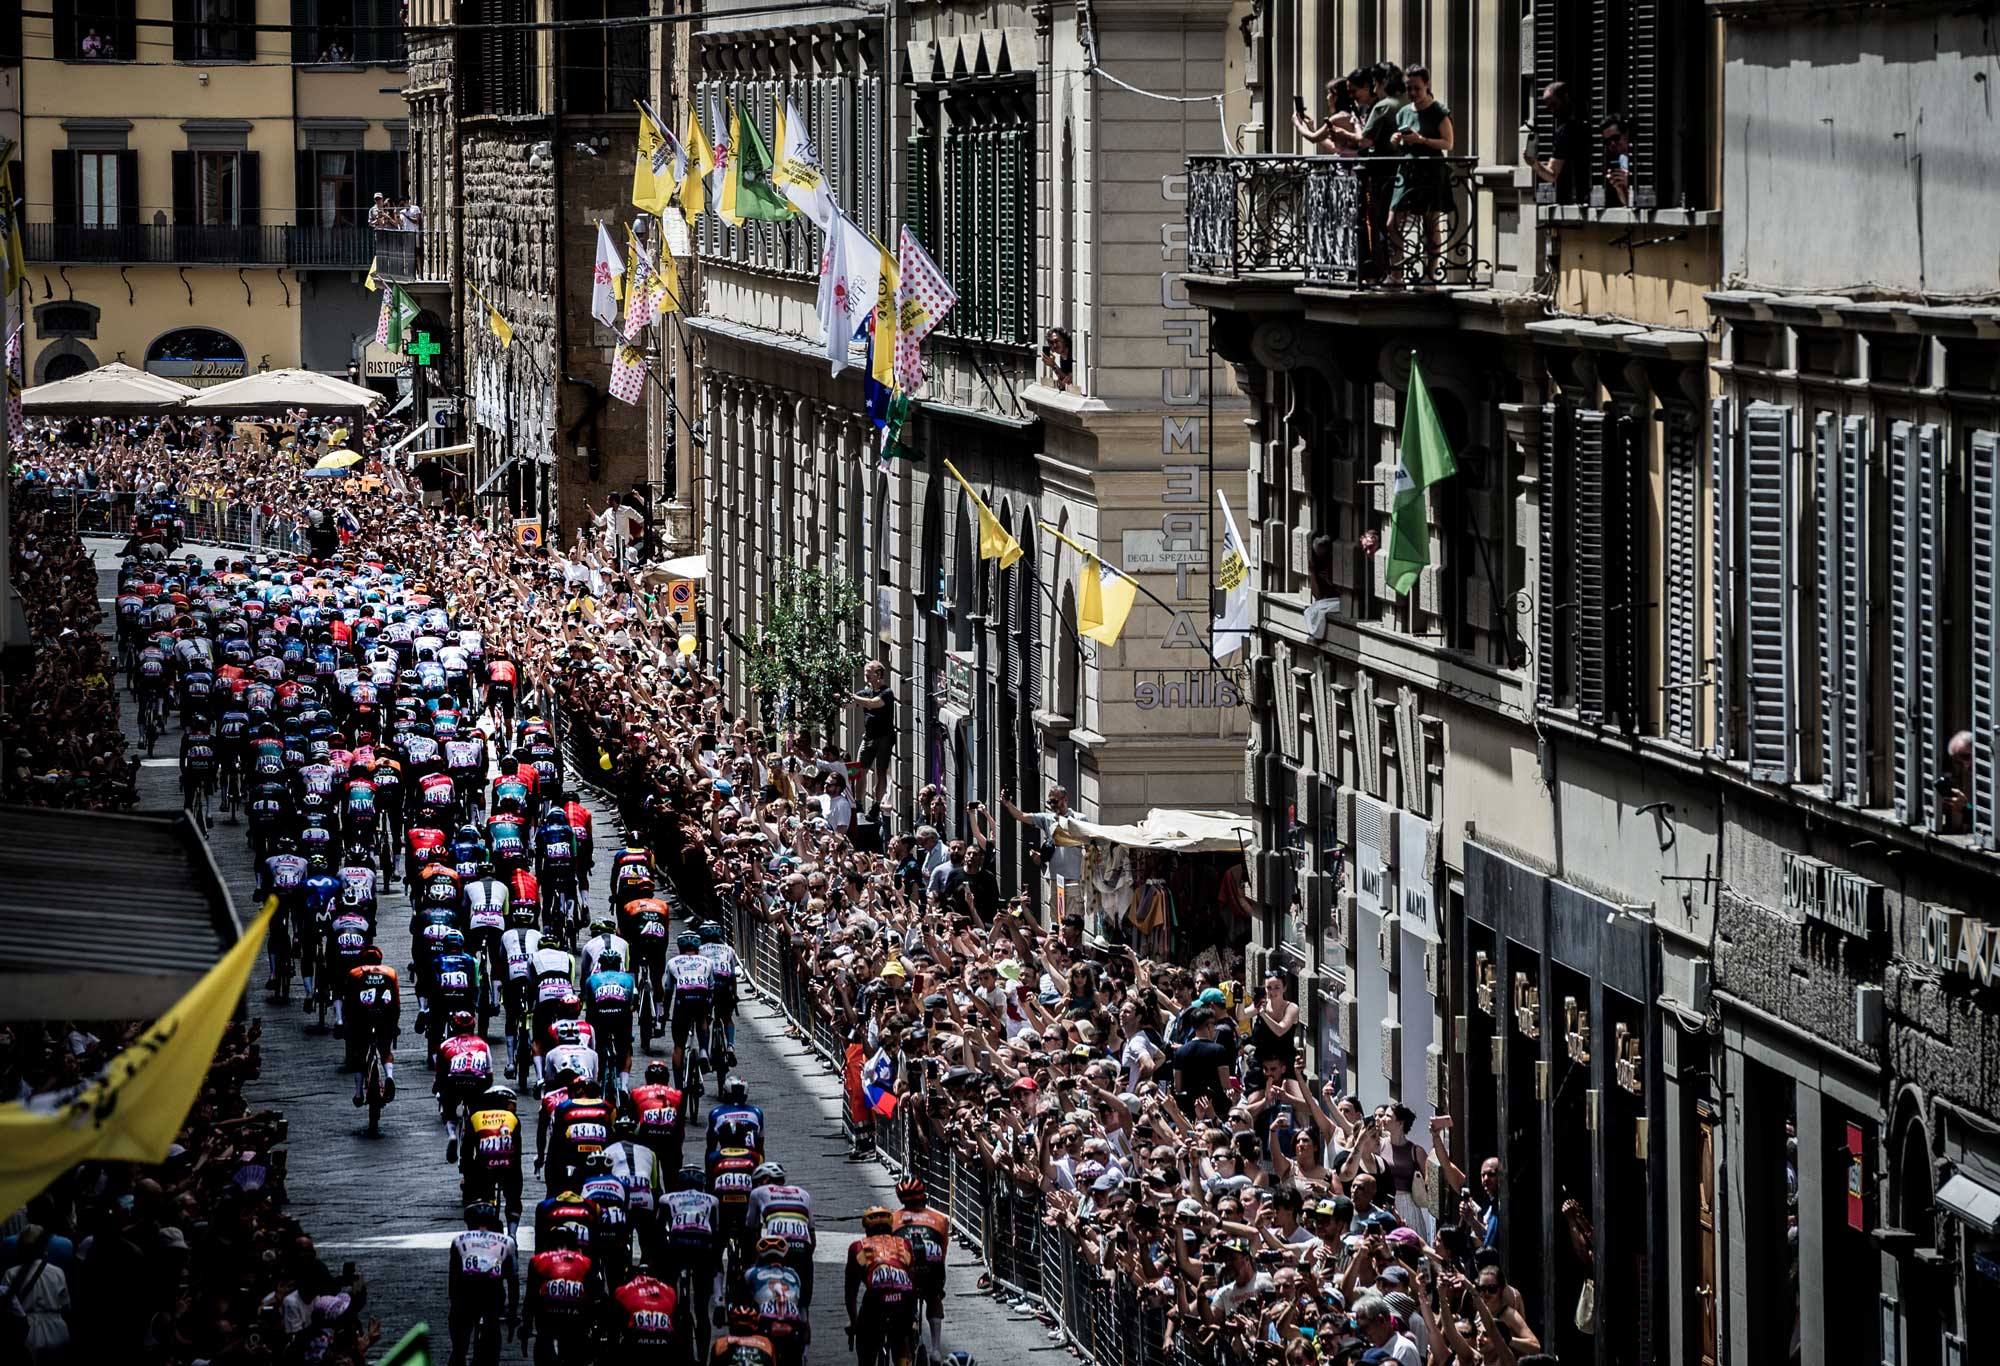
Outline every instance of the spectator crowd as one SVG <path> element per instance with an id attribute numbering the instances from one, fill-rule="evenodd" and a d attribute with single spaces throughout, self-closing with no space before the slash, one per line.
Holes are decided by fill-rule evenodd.
<path id="1" fill-rule="evenodd" d="M 732 712 L 714 676 L 675 647 L 683 629 L 599 532 L 580 533 L 568 547 L 523 546 L 478 519 L 421 507 L 394 479 L 348 480 L 332 491 L 220 444 L 183 455 L 181 476 L 268 501 L 275 516 L 303 519 L 333 502 L 354 531 L 325 553 L 383 561 L 430 585 L 519 664 L 525 705 L 558 721 L 578 769 L 615 798 L 625 824 L 650 843 L 686 903 L 775 948 L 787 1005 L 806 1032 L 835 1040 L 847 1068 L 857 1151 L 946 1154 L 997 1202 L 1031 1213 L 1019 1236 L 1094 1283 L 1133 1298 L 1156 1352 L 1202 1362 L 1345 1360 L 1439 1366 L 1547 1361 L 1502 1270 L 1499 1160 L 1463 1172 L 1450 1156 L 1451 1120 L 1440 1115 L 1419 1132 L 1410 1109 L 1341 1093 L 1306 1073 L 1302 1013 L 1284 976 L 1245 981 L 1247 922 L 1185 963 L 1161 961 L 1129 924 L 1105 939 L 1036 890 L 1006 898 L 995 873 L 999 820 L 1018 820 L 1052 888 L 1079 876 L 1063 791 L 1051 790 L 1044 810 L 1022 810 L 1011 793 L 954 812 L 936 787 L 917 794 L 904 827 L 879 787 L 884 753 L 853 762 L 823 733 Z M 875 665 L 850 700 L 867 708 L 888 683 Z M 873 769 L 878 785 L 859 800 L 849 791 Z"/>

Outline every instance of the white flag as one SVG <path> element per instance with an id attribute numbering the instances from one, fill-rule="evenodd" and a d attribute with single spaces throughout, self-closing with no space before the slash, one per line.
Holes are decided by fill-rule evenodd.
<path id="1" fill-rule="evenodd" d="M 711 206 L 720 206 L 724 181 L 732 173 L 731 160 L 735 151 L 730 145 L 731 126 L 720 93 L 712 88 L 709 95 L 709 122 L 713 131 L 710 138 L 714 164 L 709 174 L 708 201 Z"/>
<path id="2" fill-rule="evenodd" d="M 836 209 L 826 233 L 826 246 L 822 258 L 817 311 L 826 333 L 826 353 L 836 376 L 849 364 L 852 339 L 877 302 L 882 266 L 882 253 L 869 235 Z"/>
<path id="3" fill-rule="evenodd" d="M 1223 609 L 1212 621 L 1212 655 L 1219 661 L 1235 653 L 1246 641 L 1251 629 L 1252 567 L 1247 544 L 1241 535 L 1219 486 L 1214 492 L 1223 518 L 1224 539 L 1215 578 L 1224 591 Z"/>
<path id="4" fill-rule="evenodd" d="M 810 139 L 808 125 L 788 99 L 779 112 L 778 143 L 771 181 L 799 211 L 824 230 L 831 221 L 836 210 L 825 177 Z"/>
<path id="5" fill-rule="evenodd" d="M 604 224 L 600 221 L 598 225 L 598 246 L 594 268 L 591 313 L 595 319 L 607 326 L 616 327 L 619 300 L 623 292 L 625 267 Z"/>

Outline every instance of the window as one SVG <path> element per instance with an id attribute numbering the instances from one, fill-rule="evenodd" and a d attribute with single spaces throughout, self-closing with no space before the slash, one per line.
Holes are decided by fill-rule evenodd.
<path id="1" fill-rule="evenodd" d="M 540 103 L 536 54 L 537 32 L 521 27 L 535 18 L 530 0 L 465 0 L 460 6 L 461 21 L 478 26 L 460 34 L 457 69 L 461 115 L 517 115 L 537 112 Z"/>
<path id="2" fill-rule="evenodd" d="M 55 0 L 50 8 L 53 18 L 53 51 L 63 60 L 132 60 L 138 55 L 134 0 Z"/>
<path id="3" fill-rule="evenodd" d="M 248 61 L 255 58 L 254 0 L 175 0 L 173 11 L 173 58 L 179 62 Z"/>
<path id="4" fill-rule="evenodd" d="M 1015 345 L 1029 345 L 1035 340 L 1032 290 L 1034 234 L 1033 203 L 1032 86 L 995 86 L 979 96 L 938 101 L 935 132 L 941 212 L 933 254 L 958 295 L 958 304 L 945 319 L 940 330 L 947 335 Z"/>
<path id="5" fill-rule="evenodd" d="M 232 151 L 204 151 L 196 154 L 197 222 L 203 226 L 233 226 L 239 222 L 240 202 L 239 153 Z"/>
<path id="6" fill-rule="evenodd" d="M 565 113 L 629 115 L 636 101 L 650 98 L 650 28 L 643 23 L 621 27 L 579 28 L 563 32 L 559 38 L 562 54 L 558 64 L 562 77 Z M 602 0 L 569 7 L 568 17 L 586 20 L 643 17 L 646 13 L 645 0 Z"/>
<path id="7" fill-rule="evenodd" d="M 315 174 L 313 206 L 317 223 L 323 226 L 351 226 L 359 221 L 356 187 L 356 152 L 320 150 L 313 153 Z"/>
<path id="8" fill-rule="evenodd" d="M 1567 122 L 1570 145 L 1589 156 L 1587 174 L 1536 187 L 1538 201 L 1618 207 L 1621 198 L 1607 178 L 1611 157 L 1601 133 L 1607 120 L 1616 120 L 1624 133 L 1627 183 L 1624 202 L 1635 208 L 1660 208 L 1701 202 L 1706 190 L 1707 151 L 1702 129 L 1711 49 L 1709 23 L 1703 6 L 1656 0 L 1533 0 L 1531 13 L 1535 144 L 1538 156 L 1551 156 Z M 1566 96 L 1566 109 L 1552 109 L 1538 98 L 1551 82 L 1559 82 Z"/>
<path id="9" fill-rule="evenodd" d="M 291 12 L 293 29 L 292 58 L 295 63 L 336 65 L 355 64 L 402 64 L 405 59 L 404 16 L 398 0 L 292 0 Z"/>
<path id="10" fill-rule="evenodd" d="M 78 173 L 78 224 L 84 228 L 103 229 L 116 227 L 121 223 L 120 168 L 120 153 L 115 151 L 84 151 L 76 154 Z"/>

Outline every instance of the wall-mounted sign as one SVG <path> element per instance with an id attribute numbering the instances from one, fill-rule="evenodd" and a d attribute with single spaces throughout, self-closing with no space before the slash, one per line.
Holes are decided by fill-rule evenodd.
<path id="1" fill-rule="evenodd" d="M 1435 894 L 1428 862 L 1431 829 L 1428 822 L 1407 812 L 1399 812 L 1398 817 L 1400 824 L 1398 843 L 1401 859 L 1397 885 L 1400 898 L 1398 906 L 1404 928 L 1427 937 L 1435 937 L 1437 933 Z"/>
<path id="2" fill-rule="evenodd" d="M 1865 938 L 1877 933 L 1883 926 L 1883 888 L 1869 880 L 1800 854 L 1785 853 L 1782 860 L 1784 909 L 1789 915 L 1814 920 L 1853 936 Z"/>
<path id="3" fill-rule="evenodd" d="M 1958 911 L 1934 906 L 1926 908 L 1921 943 L 1922 960 L 1928 965 L 1947 974 L 1962 976 L 1979 986 L 1991 986 L 2000 963 L 2000 923 L 1988 923 Z"/>
<path id="4" fill-rule="evenodd" d="M 939 682 L 940 701 L 946 706 L 969 712 L 972 705 L 973 662 L 970 655 L 960 652 L 948 652 Z"/>
<path id="5" fill-rule="evenodd" d="M 1126 528 L 1121 534 L 1122 568 L 1128 573 L 1175 572 L 1179 566 L 1205 566 L 1206 551 L 1198 529 L 1189 534 L 1170 533 L 1166 528 Z"/>

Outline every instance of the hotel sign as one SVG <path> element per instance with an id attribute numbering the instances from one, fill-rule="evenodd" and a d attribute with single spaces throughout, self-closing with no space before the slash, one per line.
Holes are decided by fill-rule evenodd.
<path id="1" fill-rule="evenodd" d="M 1855 937 L 1868 938 L 1883 929 L 1883 888 L 1871 881 L 1806 856 L 1788 853 L 1783 856 L 1783 908 L 1788 915 L 1813 920 Z"/>
<path id="2" fill-rule="evenodd" d="M 2000 967 L 2000 922 L 1986 922 L 1959 911 L 1933 906 L 1925 909 L 1921 947 L 1922 958 L 1925 963 L 1941 972 L 1966 978 L 1975 986 L 1991 986 Z"/>

